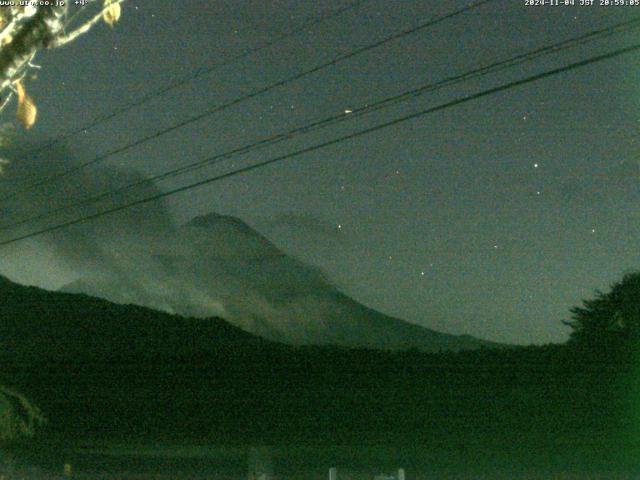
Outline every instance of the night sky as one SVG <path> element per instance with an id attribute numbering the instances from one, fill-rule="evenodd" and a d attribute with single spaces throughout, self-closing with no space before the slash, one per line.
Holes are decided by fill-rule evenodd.
<path id="1" fill-rule="evenodd" d="M 547 343 L 567 340 L 569 309 L 640 265 L 638 106 L 638 54 L 629 54 L 467 103 L 258 170 L 168 198 L 166 202 L 177 223 L 213 211 L 240 217 L 289 253 L 321 268 L 340 288 L 363 303 L 385 313 L 441 331 L 515 343 Z M 524 6 L 524 0 L 499 0 L 271 91 L 109 159 L 105 164 L 151 175 L 453 75 L 533 49 L 639 16 L 640 7 Z M 122 20 L 112 29 L 103 24 L 68 47 L 39 55 L 40 73 L 27 87 L 40 108 L 36 126 L 18 137 L 35 144 L 79 127 L 150 92 L 268 41 L 306 21 L 347 5 L 339 0 L 246 0 L 129 1 L 124 4 Z M 87 132 L 68 138 L 66 148 L 82 161 L 344 53 L 468 4 L 457 0 L 443 2 L 370 0 L 347 12 L 240 61 L 218 69 Z M 412 100 L 317 132 L 158 184 L 162 191 L 311 145 L 497 85 L 637 42 L 640 30 L 633 30 Z M 13 247 L 2 271 L 18 281 L 56 288 L 73 279 L 73 272 L 59 267 L 44 246 L 29 241 L 26 248 Z M 10 167 L 18 178 L 31 163 L 11 158 Z M 2 234 L 28 232 L 34 226 Z"/>

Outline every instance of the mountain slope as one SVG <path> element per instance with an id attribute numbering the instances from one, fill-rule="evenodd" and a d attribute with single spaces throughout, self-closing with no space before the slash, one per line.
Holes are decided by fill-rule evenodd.
<path id="1" fill-rule="evenodd" d="M 630 472 L 637 472 L 637 450 L 629 439 L 628 419 L 619 408 L 635 378 L 635 363 L 610 363 L 613 351 L 587 352 L 561 345 L 451 353 L 388 352 L 327 347 L 292 347 L 260 340 L 218 319 L 186 319 L 131 305 L 115 305 L 99 299 L 20 286 L 0 277 L 0 338 L 3 342 L 0 384 L 17 390 L 42 410 L 48 421 L 40 435 L 44 465 L 59 473 L 62 461 L 72 463 L 83 478 L 82 465 L 101 465 L 90 473 L 107 471 L 112 462 L 85 464 L 77 455 L 88 446 L 111 445 L 279 445 L 296 447 L 321 444 L 331 446 L 393 445 L 402 456 L 413 448 L 421 458 L 435 446 L 444 454 L 471 445 L 466 462 L 484 461 L 488 472 L 495 472 L 495 456 L 488 447 L 502 453 L 513 478 L 513 455 L 522 455 L 519 466 L 532 459 L 530 452 L 539 452 L 544 461 L 571 445 L 573 449 L 556 464 L 562 472 L 580 456 L 591 469 L 594 457 L 604 469 L 618 462 Z M 122 477 L 131 477 L 138 460 L 128 455 Z M 38 447 L 37 438 L 23 446 L 30 459 Z M 433 452 L 426 457 L 430 470 L 438 459 Z M 166 476 L 167 469 L 160 465 L 154 473 Z M 217 456 L 208 458 L 208 462 L 220 462 Z M 588 476 L 583 470 L 575 478 Z M 193 478 L 193 470 L 182 475 Z"/>
<path id="2" fill-rule="evenodd" d="M 133 305 L 120 305 L 82 294 L 72 294 L 47 291 L 39 288 L 22 286 L 0 276 L 0 334 L 4 355 L 13 361 L 17 359 L 45 361 L 116 361 L 127 359 L 175 358 L 214 351 L 222 347 L 229 348 L 236 344 L 258 344 L 264 341 L 231 325 L 219 318 L 185 318 Z"/>
<path id="3" fill-rule="evenodd" d="M 362 305 L 333 286 L 320 271 L 284 253 L 266 238 L 237 218 L 213 213 L 195 218 L 180 228 L 173 239 L 166 239 L 163 247 L 146 255 L 139 252 L 114 258 L 112 268 L 90 274 L 66 286 L 63 291 L 89 294 L 105 298 L 118 303 L 134 303 L 188 316 L 202 317 L 218 315 L 246 331 L 271 340 L 297 345 L 313 344 L 386 349 L 401 349 L 416 348 L 428 351 L 469 349 L 492 344 L 466 335 L 457 336 L 441 333 L 388 316 Z"/>

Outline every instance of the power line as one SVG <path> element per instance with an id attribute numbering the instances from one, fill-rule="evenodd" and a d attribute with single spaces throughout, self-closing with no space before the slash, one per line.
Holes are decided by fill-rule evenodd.
<path id="1" fill-rule="evenodd" d="M 292 158 L 315 151 L 421 117 L 436 112 L 513 88 L 602 61 L 620 56 L 624 54 L 640 50 L 640 44 L 636 44 L 556 68 L 518 80 L 509 82 L 477 93 L 458 98 L 436 106 L 340 137 L 321 143 L 317 144 L 219 175 L 203 179 L 193 183 L 89 215 L 55 225 L 1 242 L 0 246 L 11 244 L 23 240 L 58 230 L 136 206 L 152 202 L 170 196 L 255 170 Z"/>
<path id="2" fill-rule="evenodd" d="M 381 46 L 392 41 L 396 40 L 437 24 L 441 22 L 477 8 L 483 5 L 498 0 L 480 0 L 472 4 L 452 12 L 434 18 L 413 28 L 394 34 L 383 39 L 351 51 L 321 64 L 278 81 L 221 105 L 212 108 L 208 110 L 128 144 L 100 155 L 84 163 L 64 171 L 39 180 L 22 189 L 0 198 L 0 202 L 4 202 L 30 190 L 35 187 L 39 187 L 48 183 L 70 175 L 110 157 L 124 152 L 152 140 L 235 105 L 268 92 L 279 87 L 298 80 L 341 62 Z"/>
<path id="3" fill-rule="evenodd" d="M 60 212 L 78 207 L 95 203 L 102 199 L 142 185 L 184 174 L 206 166 L 216 164 L 226 159 L 279 143 L 301 134 L 305 134 L 346 120 L 350 120 L 437 90 L 476 78 L 501 71 L 534 59 L 603 38 L 613 34 L 640 27 L 640 17 L 595 30 L 579 36 L 516 55 L 505 60 L 494 62 L 469 72 L 449 77 L 437 82 L 424 85 L 352 110 L 349 114 L 337 114 L 263 139 L 213 156 L 208 158 L 155 175 L 94 196 L 76 201 L 42 213 L 0 226 L 1 231 L 46 218 Z"/>
<path id="4" fill-rule="evenodd" d="M 289 31 L 276 36 L 272 40 L 265 42 L 259 46 L 243 50 L 238 54 L 220 63 L 217 63 L 205 68 L 200 68 L 191 74 L 155 90 L 149 92 L 135 101 L 118 108 L 111 112 L 69 132 L 60 135 L 43 145 L 31 150 L 24 152 L 24 154 L 36 154 L 58 143 L 82 132 L 90 130 L 99 125 L 167 93 L 200 77 L 211 73 L 220 68 L 228 66 L 262 51 L 299 34 L 312 27 L 357 8 L 371 0 L 356 0 L 336 10 L 316 18 L 308 19 L 297 27 Z"/>

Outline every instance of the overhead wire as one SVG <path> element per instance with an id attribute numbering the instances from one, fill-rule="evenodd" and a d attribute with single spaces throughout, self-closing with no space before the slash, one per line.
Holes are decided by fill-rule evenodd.
<path id="1" fill-rule="evenodd" d="M 185 174 L 236 156 L 241 155 L 279 143 L 310 132 L 356 118 L 434 91 L 466 81 L 502 71 L 532 60 L 607 37 L 613 34 L 640 27 L 640 16 L 630 20 L 594 30 L 581 35 L 525 52 L 500 61 L 496 61 L 468 72 L 448 77 L 435 83 L 429 83 L 351 110 L 348 114 L 344 113 L 336 114 L 308 124 L 220 153 L 206 159 L 160 173 L 96 195 L 60 206 L 56 208 L 0 226 L 0 231 L 2 231 L 40 220 L 64 211 L 91 204 L 139 186 Z"/>
<path id="2" fill-rule="evenodd" d="M 301 33 L 313 27 L 361 6 L 371 0 L 355 0 L 338 9 L 322 15 L 317 18 L 310 18 L 305 21 L 295 28 L 276 36 L 272 39 L 254 47 L 246 49 L 224 61 L 217 63 L 205 68 L 200 68 L 191 74 L 145 94 L 136 100 L 120 107 L 107 114 L 95 119 L 91 122 L 66 133 L 60 135 L 42 145 L 23 153 L 33 155 L 45 150 L 58 143 L 78 134 L 88 131 L 99 125 L 136 108 L 179 87 L 189 83 L 203 76 L 247 58 Z"/>
<path id="3" fill-rule="evenodd" d="M 193 116 L 187 119 L 155 132 L 123 146 L 119 147 L 97 156 L 90 160 L 71 168 L 36 181 L 22 189 L 13 192 L 0 198 L 0 202 L 5 202 L 31 190 L 80 171 L 105 159 L 124 152 L 207 117 L 245 101 L 268 92 L 276 88 L 301 79 L 324 69 L 391 42 L 420 31 L 444 21 L 498 0 L 479 0 L 471 4 L 446 14 L 435 17 L 428 21 L 406 30 L 393 34 L 375 42 L 340 55 L 309 69 L 304 70 L 230 101 Z"/>
<path id="4" fill-rule="evenodd" d="M 498 86 L 451 100 L 444 103 L 367 128 L 320 143 L 278 156 L 225 173 L 199 180 L 195 182 L 144 198 L 54 225 L 0 242 L 0 246 L 4 246 L 102 217 L 114 213 L 136 206 L 152 202 L 206 185 L 249 172 L 334 145 L 412 120 L 468 102 L 570 71 L 640 50 L 640 44 L 635 44 L 555 68 L 517 80 L 504 83 Z"/>

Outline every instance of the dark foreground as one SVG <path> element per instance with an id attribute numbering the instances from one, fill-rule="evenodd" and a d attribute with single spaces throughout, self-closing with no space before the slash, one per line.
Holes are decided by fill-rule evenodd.
<path id="1" fill-rule="evenodd" d="M 217 319 L 184 319 L 133 306 L 120 306 L 86 296 L 64 295 L 4 282 L 0 313 L 0 384 L 19 392 L 41 409 L 48 421 L 35 438 L 4 448 L 18 460 L 13 475 L 33 476 L 21 468 L 32 465 L 43 475 L 61 475 L 64 463 L 71 464 L 71 476 L 102 476 L 129 478 L 136 475 L 167 475 L 172 478 L 205 477 L 246 478 L 250 454 L 246 446 L 266 445 L 274 447 L 269 461 L 274 475 L 287 478 L 327 478 L 328 467 L 337 466 L 342 478 L 357 478 L 356 471 L 369 477 L 404 467 L 409 478 L 640 478 L 640 359 L 637 346 L 603 339 L 591 344 L 490 349 L 453 353 L 392 352 L 328 347 L 293 347 L 262 340 Z"/>
<path id="2" fill-rule="evenodd" d="M 590 451 L 586 442 L 582 445 L 565 445 L 563 451 L 551 450 L 546 447 L 523 452 L 522 447 L 514 445 L 497 445 L 488 439 L 487 445 L 431 446 L 416 445 L 412 447 L 372 446 L 297 447 L 289 446 L 251 447 L 127 445 L 110 445 L 32 452 L 26 455 L 4 478 L 51 478 L 114 479 L 118 478 L 157 479 L 197 479 L 214 478 L 247 479 L 250 471 L 265 470 L 275 479 L 328 479 L 330 465 L 337 468 L 337 478 L 353 480 L 398 477 L 398 468 L 403 467 L 407 479 L 638 479 L 638 470 L 631 465 L 624 467 L 603 452 Z M 70 466 L 65 474 L 64 463 Z M 259 458 L 256 464 L 256 451 Z"/>
<path id="3" fill-rule="evenodd" d="M 278 478 L 327 478 L 330 466 L 338 467 L 339 478 L 362 479 L 404 468 L 407 478 L 561 479 L 640 478 L 639 370 L 629 352 L 601 352 L 560 346 L 534 347 L 443 354 L 399 353 L 329 348 L 295 348 L 267 344 L 225 349 L 199 357 L 146 359 L 137 358 L 116 362 L 42 362 L 6 363 L 7 380 L 42 408 L 50 422 L 35 439 L 12 448 L 18 461 L 13 477 L 62 476 L 64 463 L 71 464 L 73 478 L 247 478 L 251 455 L 249 445 L 268 445 L 271 473 Z"/>

